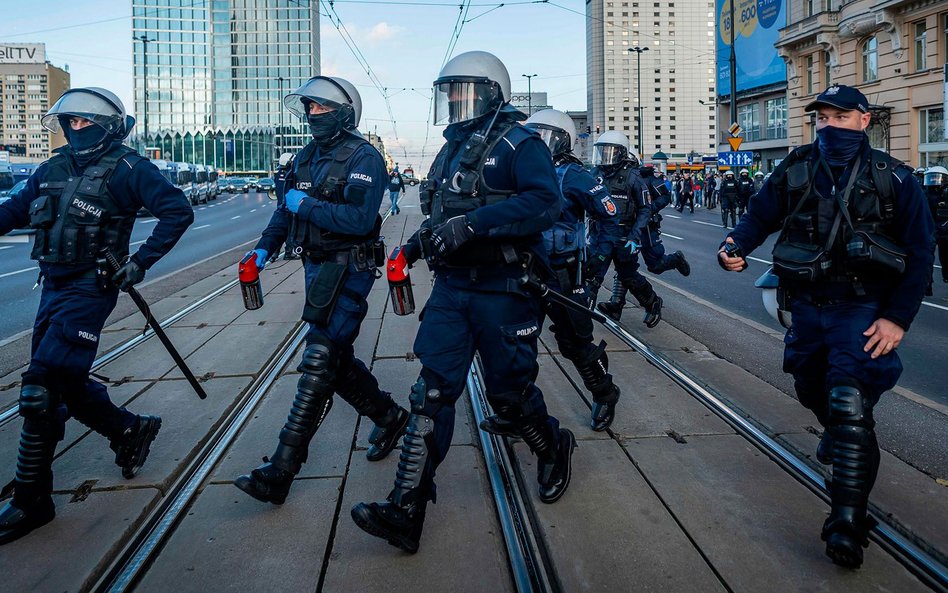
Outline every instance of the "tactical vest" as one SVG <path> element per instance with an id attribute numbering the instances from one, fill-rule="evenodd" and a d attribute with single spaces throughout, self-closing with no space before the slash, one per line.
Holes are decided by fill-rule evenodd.
<path id="1" fill-rule="evenodd" d="M 483 170 L 493 151 L 511 129 L 520 124 L 516 122 L 502 122 L 489 130 L 486 134 L 475 133 L 465 141 L 457 170 L 449 171 L 449 143 L 443 146 L 432 164 L 428 178 L 422 185 L 420 193 L 421 212 L 430 217 L 431 229 L 436 228 L 453 217 L 465 215 L 481 207 L 503 202 L 516 192 L 491 188 L 484 179 Z M 447 258 L 446 266 L 479 267 L 517 262 L 517 253 L 526 250 L 538 234 L 552 225 L 560 215 L 560 205 L 557 201 L 555 208 L 534 219 L 491 229 L 489 238 L 477 237 L 463 246 Z"/>
<path id="2" fill-rule="evenodd" d="M 833 281 L 851 281 L 856 272 L 847 256 L 847 245 L 857 232 L 873 233 L 896 245 L 894 191 L 891 176 L 894 169 L 901 163 L 883 152 L 871 149 L 869 162 L 861 161 L 859 170 L 850 174 L 857 176 L 849 196 L 848 210 L 853 224 L 852 230 L 844 220 L 836 223 L 839 207 L 838 200 L 830 196 L 820 196 L 814 182 L 819 164 L 809 158 L 811 146 L 804 146 L 787 157 L 788 165 L 779 175 L 776 183 L 785 189 L 788 217 L 783 231 L 778 239 L 777 244 L 794 244 L 816 249 L 824 248 L 836 225 L 837 231 L 827 256 L 828 280 Z M 841 194 L 845 188 L 836 186 L 836 191 Z M 878 281 L 882 278 L 867 278 L 868 281 Z"/>
<path id="3" fill-rule="evenodd" d="M 543 231 L 544 247 L 549 255 L 566 255 L 581 252 L 585 244 L 585 223 L 581 219 L 574 222 L 569 222 L 562 220 L 555 222 L 552 228 Z M 562 211 L 566 211 L 570 205 L 569 201 L 564 192 L 563 187 L 565 177 L 571 166 L 578 166 L 571 163 L 565 163 L 556 167 L 556 172 L 562 203 Z"/>
<path id="4" fill-rule="evenodd" d="M 63 154 L 57 154 L 48 161 L 46 172 L 39 186 L 39 195 L 30 204 L 30 226 L 36 230 L 31 257 L 38 261 L 53 264 L 93 264 L 106 248 L 120 261 L 128 255 L 130 237 L 135 218 L 135 210 L 124 209 L 116 202 L 107 185 L 119 161 L 124 160 L 133 168 L 142 157 L 126 146 L 120 146 L 110 150 L 94 164 L 87 166 L 81 176 L 77 175 L 69 158 Z"/>
<path id="5" fill-rule="evenodd" d="M 736 180 L 732 180 L 724 179 L 720 188 L 720 192 L 722 196 L 729 197 L 735 197 L 739 195 L 739 185 Z"/>
<path id="6" fill-rule="evenodd" d="M 348 162 L 358 148 L 368 142 L 364 139 L 347 133 L 340 144 L 334 151 L 330 164 L 322 171 L 319 179 L 312 179 L 310 165 L 317 147 L 314 143 L 310 143 L 301 150 L 295 160 L 294 188 L 304 192 L 309 196 L 318 200 L 332 204 L 346 204 L 345 189 L 348 180 L 349 170 Z M 374 241 L 378 236 L 381 226 L 381 218 L 377 215 L 372 231 L 364 235 L 352 235 L 324 230 L 315 225 L 299 220 L 296 215 L 291 213 L 288 238 L 288 243 L 312 254 L 337 252 Z"/>
<path id="7" fill-rule="evenodd" d="M 616 207 L 617 211 L 615 217 L 619 224 L 625 224 L 634 218 L 635 203 L 633 202 L 633 198 L 630 194 L 630 185 L 629 180 L 632 175 L 640 175 L 638 168 L 627 162 L 621 166 L 618 170 L 608 177 L 603 177 L 603 183 L 608 189 L 611 195 L 611 198 Z"/>
<path id="8" fill-rule="evenodd" d="M 936 223 L 941 224 L 948 222 L 948 188 L 941 188 L 938 193 L 941 194 L 937 196 L 934 201 L 934 209 L 933 213 Z"/>

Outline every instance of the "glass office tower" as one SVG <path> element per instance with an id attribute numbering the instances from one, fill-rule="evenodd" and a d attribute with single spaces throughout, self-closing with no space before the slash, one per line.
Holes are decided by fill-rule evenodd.
<path id="1" fill-rule="evenodd" d="M 318 3 L 307 0 L 132 0 L 135 107 L 138 123 L 131 144 L 150 149 L 148 154 L 168 160 L 213 165 L 224 172 L 267 173 L 280 152 L 298 150 L 309 140 L 308 129 L 282 107 L 282 96 L 319 72 Z"/>

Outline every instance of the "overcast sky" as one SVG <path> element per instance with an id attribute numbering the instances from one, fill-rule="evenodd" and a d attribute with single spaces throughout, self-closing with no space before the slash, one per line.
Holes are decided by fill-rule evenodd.
<path id="1" fill-rule="evenodd" d="M 413 4 L 394 3 L 390 0 L 337 0 L 333 7 L 390 98 L 394 127 L 381 94 L 354 56 L 329 17 L 320 16 L 322 74 L 340 76 L 358 85 L 364 104 L 361 129 L 379 132 L 397 161 L 412 163 L 421 168 L 420 153 L 427 140 L 425 161 L 429 161 L 442 141 L 440 128 L 428 127 L 430 86 L 439 71 L 460 13 L 458 5 L 438 0 L 411 0 Z M 526 92 L 527 80 L 521 74 L 537 74 L 532 83 L 534 92 L 548 92 L 551 105 L 560 110 L 585 110 L 585 3 L 581 0 L 556 0 L 556 4 L 512 0 L 504 5 L 488 0 L 472 1 L 452 55 L 475 49 L 490 51 L 504 61 L 510 72 L 514 92 Z M 127 0 L 30 0 L 26 11 L 6 11 L 0 25 L 0 42 L 46 43 L 48 59 L 56 66 L 68 65 L 73 86 L 101 86 L 116 91 L 132 114 L 131 3 Z M 4 0 L 27 8 L 27 1 Z M 323 14 L 330 10 L 328 4 L 321 5 Z"/>

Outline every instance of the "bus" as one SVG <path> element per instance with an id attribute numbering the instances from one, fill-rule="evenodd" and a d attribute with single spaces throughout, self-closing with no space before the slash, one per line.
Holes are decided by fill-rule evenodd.
<path id="1" fill-rule="evenodd" d="M 209 165 L 207 166 L 208 172 L 208 178 L 209 188 L 208 197 L 210 200 L 214 200 L 221 194 L 221 189 L 218 182 L 219 174 L 215 167 Z"/>
<path id="2" fill-rule="evenodd" d="M 209 190 L 208 171 L 206 165 L 192 165 L 195 169 L 195 185 L 196 199 L 198 204 L 204 204 L 208 202 L 209 198 Z"/>
<path id="3" fill-rule="evenodd" d="M 197 198 L 194 185 L 195 175 L 195 166 L 187 163 L 180 162 L 175 164 L 177 168 L 177 177 L 174 184 L 181 190 L 192 205 L 195 205 Z"/>
<path id="4" fill-rule="evenodd" d="M 4 194 L 13 188 L 15 184 L 13 173 L 13 168 L 8 161 L 0 161 L 0 193 Z"/>

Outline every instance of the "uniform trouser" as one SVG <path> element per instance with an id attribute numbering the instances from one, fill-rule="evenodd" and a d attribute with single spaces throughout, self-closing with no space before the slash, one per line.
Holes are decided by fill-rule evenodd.
<path id="1" fill-rule="evenodd" d="M 745 213 L 748 201 L 748 196 L 741 196 L 737 198 L 737 212 L 739 217 Z"/>
<path id="2" fill-rule="evenodd" d="M 948 282 L 948 237 L 938 237 L 936 243 L 939 255 L 939 259 L 941 267 L 941 277 L 943 281 Z"/>
<path id="3" fill-rule="evenodd" d="M 724 226 L 728 226 L 728 217 L 730 217 L 730 226 L 735 228 L 737 220 L 736 210 L 737 204 L 737 199 L 729 196 L 721 196 L 721 211 L 722 223 Z"/>
<path id="4" fill-rule="evenodd" d="M 694 209 L 694 194 L 688 193 L 681 193 L 677 207 L 679 212 L 683 212 L 686 206 L 691 210 L 689 211 L 693 213 Z"/>
<path id="5" fill-rule="evenodd" d="M 597 291 L 604 281 L 610 263 L 614 263 L 616 273 L 620 283 L 628 289 L 643 307 L 650 306 L 656 296 L 653 288 L 646 278 L 638 271 L 639 267 L 638 256 L 630 253 L 628 249 L 624 247 L 626 239 L 622 237 L 604 234 L 595 235 L 590 241 L 588 252 L 589 259 L 587 284 L 593 288 L 593 292 Z"/>
<path id="6" fill-rule="evenodd" d="M 673 255 L 667 255 L 661 237 L 661 230 L 659 224 L 655 223 L 649 223 L 647 228 L 648 232 L 643 234 L 642 238 L 643 242 L 641 249 L 641 254 L 648 271 L 655 274 L 660 274 L 671 269 L 675 269 L 678 264 L 678 258 Z"/>
<path id="7" fill-rule="evenodd" d="M 397 203 L 398 203 L 400 191 L 389 191 L 389 195 L 391 203 L 391 211 L 394 213 L 400 212 Z"/>
<path id="8" fill-rule="evenodd" d="M 422 409 L 413 411 L 433 420 L 434 429 L 421 482 L 422 488 L 433 497 L 433 482 L 437 468 L 444 459 L 450 447 L 455 423 L 455 403 L 464 390 L 466 377 L 475 354 L 479 352 L 484 371 L 484 379 L 488 401 L 495 412 L 505 420 L 518 424 L 528 424 L 541 433 L 546 442 L 558 443 L 558 421 L 548 414 L 542 393 L 534 382 L 538 374 L 537 343 L 540 332 L 540 304 L 536 299 L 515 293 L 489 292 L 453 286 L 437 276 L 431 294 L 420 316 L 420 324 L 413 349 L 422 364 L 421 377 L 429 394 L 436 390 L 437 399 L 427 398 Z"/>
<path id="9" fill-rule="evenodd" d="M 374 270 L 358 271 L 351 264 L 341 290 L 328 321 L 320 324 L 310 323 L 305 339 L 308 346 L 317 342 L 331 344 L 334 358 L 333 362 L 335 379 L 331 388 L 360 413 L 375 421 L 383 419 L 394 405 L 390 396 L 379 390 L 377 380 L 371 375 L 364 362 L 355 357 L 353 344 L 359 334 L 360 328 L 368 310 L 367 297 L 376 279 Z M 311 286 L 319 272 L 321 264 L 307 259 L 304 265 L 306 287 Z"/>
<path id="10" fill-rule="evenodd" d="M 864 348 L 869 338 L 862 335 L 880 315 L 881 305 L 876 301 L 857 300 L 827 305 L 819 305 L 796 298 L 791 303 L 794 323 L 785 336 L 784 371 L 794 376 L 796 393 L 802 405 L 814 412 L 818 420 L 834 437 L 834 481 L 846 467 L 841 461 L 850 461 L 855 457 L 861 468 L 855 495 L 833 491 L 834 511 L 842 495 L 845 499 L 844 505 L 865 508 L 879 466 L 879 448 L 875 437 L 872 410 L 884 391 L 894 388 L 902 371 L 900 359 L 894 350 L 873 360 Z M 848 417 L 852 404 L 832 405 L 833 392 L 853 386 L 863 395 L 857 406 L 862 417 L 855 419 Z"/>
<path id="11" fill-rule="evenodd" d="M 44 385 L 51 394 L 57 405 L 41 420 L 25 420 L 21 436 L 21 443 L 26 440 L 53 448 L 63 437 L 66 420 L 72 417 L 109 439 L 117 438 L 136 423 L 135 415 L 113 404 L 104 385 L 89 379 L 103 325 L 116 305 L 118 290 L 100 291 L 94 278 L 78 278 L 58 281 L 47 279 L 43 282 L 41 298 L 33 329 L 31 359 L 23 378 L 24 385 Z M 36 489 L 17 488 L 17 503 L 28 507 L 29 501 L 23 498 L 28 490 L 30 498 L 48 496 L 52 486 L 51 468 L 44 467 L 37 470 L 48 475 Z M 51 451 L 48 460 L 42 462 L 46 467 L 52 463 Z"/>

